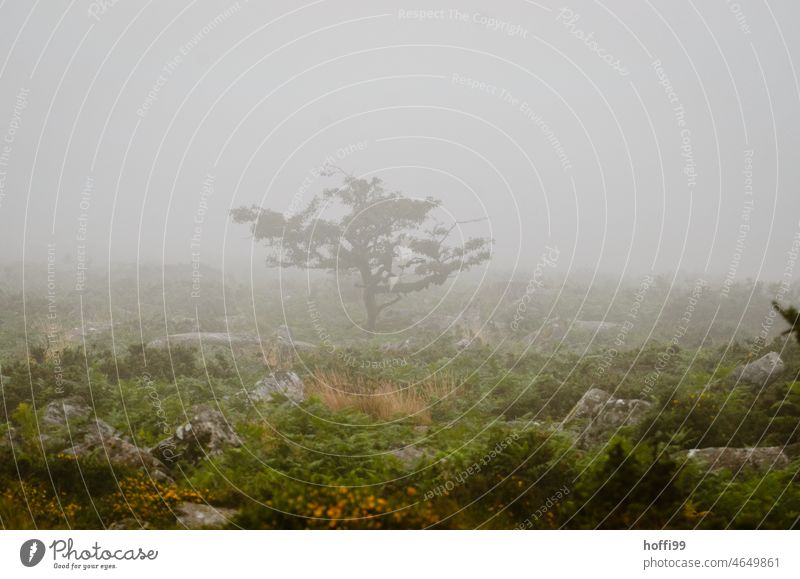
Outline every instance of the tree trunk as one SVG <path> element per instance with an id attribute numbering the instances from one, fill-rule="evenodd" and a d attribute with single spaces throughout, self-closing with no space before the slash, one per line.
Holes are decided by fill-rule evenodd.
<path id="1" fill-rule="evenodd" d="M 377 304 L 374 288 L 368 286 L 364 288 L 363 295 L 364 306 L 367 314 L 366 329 L 371 332 L 375 331 L 377 321 L 380 310 Z"/>

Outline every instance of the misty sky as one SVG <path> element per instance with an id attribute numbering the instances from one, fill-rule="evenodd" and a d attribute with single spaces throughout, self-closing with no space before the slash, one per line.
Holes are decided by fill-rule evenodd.
<path id="1" fill-rule="evenodd" d="M 781 278 L 794 236 L 800 231 L 800 90 L 793 62 L 800 62 L 800 40 L 792 31 L 800 16 L 797 1 L 624 1 L 403 3 L 379 1 L 251 2 L 40 2 L 8 0 L 0 8 L 0 260 L 44 262 L 51 243 L 61 265 L 83 252 L 93 264 L 122 261 L 189 263 L 193 250 L 207 267 L 262 265 L 263 250 L 253 250 L 246 230 L 229 221 L 230 207 L 257 204 L 283 211 L 340 182 L 315 173 L 329 157 L 349 173 L 381 177 L 390 189 L 443 200 L 442 220 L 488 219 L 465 227 L 464 235 L 489 235 L 496 240 L 492 267 L 530 270 L 548 245 L 560 248 L 559 270 L 587 268 L 620 275 L 681 270 L 719 276 Z"/>

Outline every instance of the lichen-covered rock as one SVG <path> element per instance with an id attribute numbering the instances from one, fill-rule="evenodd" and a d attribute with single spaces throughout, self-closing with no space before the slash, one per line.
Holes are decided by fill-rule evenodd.
<path id="1" fill-rule="evenodd" d="M 257 383 L 252 391 L 247 394 L 251 401 L 263 401 L 272 399 L 274 394 L 281 394 L 295 402 L 302 402 L 305 398 L 305 392 L 304 383 L 296 373 L 291 371 L 276 371 L 271 373 Z"/>
<path id="2" fill-rule="evenodd" d="M 785 365 L 779 355 L 775 352 L 770 352 L 759 359 L 739 367 L 733 371 L 733 377 L 744 382 L 759 386 L 763 386 L 772 382 L 783 372 Z"/>
<path id="3" fill-rule="evenodd" d="M 427 455 L 426 451 L 413 445 L 409 445 L 398 449 L 393 450 L 388 453 L 401 461 L 403 465 L 409 467 L 413 465 L 422 458 Z"/>
<path id="4" fill-rule="evenodd" d="M 45 447 L 50 450 L 55 450 L 66 443 L 71 444 L 76 448 L 82 449 L 82 456 L 91 452 L 96 448 L 100 440 L 111 439 L 123 440 L 123 434 L 95 415 L 94 409 L 76 396 L 53 400 L 45 407 L 40 423 L 40 438 Z"/>
<path id="5" fill-rule="evenodd" d="M 165 481 L 170 480 L 165 465 L 151 454 L 148 449 L 142 449 L 115 435 L 110 436 L 88 433 L 80 442 L 71 447 L 61 451 L 62 455 L 83 458 L 94 456 L 101 461 L 107 461 L 112 467 L 119 466 L 144 469 L 149 476 L 156 480 Z"/>
<path id="6" fill-rule="evenodd" d="M 598 426 L 609 429 L 614 429 L 640 423 L 651 404 L 649 402 L 636 399 L 621 399 L 613 398 L 608 401 L 603 409 L 594 422 Z"/>
<path id="7" fill-rule="evenodd" d="M 616 398 L 601 389 L 593 388 L 586 392 L 562 422 L 562 427 L 579 427 L 578 444 L 585 447 L 601 442 L 620 428 L 640 423 L 651 406 L 649 402 L 637 399 L 626 399 Z"/>
<path id="8" fill-rule="evenodd" d="M 178 458 L 194 461 L 221 453 L 224 449 L 241 445 L 241 441 L 223 414 L 218 410 L 207 405 L 198 405 L 191 410 L 189 421 L 177 428 L 172 436 L 162 441 L 151 450 L 154 455 L 169 464 L 173 464 Z"/>
<path id="9" fill-rule="evenodd" d="M 77 397 L 73 396 L 68 398 L 53 400 L 46 406 L 41 421 L 42 426 L 66 427 L 70 423 L 76 421 L 81 422 L 89 416 L 93 415 L 93 409 Z"/>
<path id="10" fill-rule="evenodd" d="M 709 448 L 692 449 L 688 451 L 688 458 L 699 460 L 706 464 L 711 471 L 728 470 L 736 472 L 742 469 L 751 469 L 761 471 L 784 468 L 790 461 L 783 451 L 783 447 L 761 447 L 743 448 L 721 447 L 707 447 Z"/>
<path id="11" fill-rule="evenodd" d="M 612 398 L 612 395 L 601 389 L 593 388 L 586 392 L 576 404 L 563 421 L 564 424 L 568 424 L 576 420 L 587 418 L 592 418 L 599 414 L 606 403 Z"/>
<path id="12" fill-rule="evenodd" d="M 467 348 L 472 344 L 472 340 L 468 338 L 463 338 L 456 343 L 455 346 L 458 351 L 463 350 Z"/>
<path id="13" fill-rule="evenodd" d="M 156 480 L 169 480 L 166 467 L 161 461 L 151 455 L 148 449 L 141 449 L 124 438 L 122 433 L 95 415 L 93 408 L 78 397 L 71 397 L 51 401 L 44 409 L 40 423 L 40 437 L 45 447 L 62 455 L 70 457 L 83 458 L 91 456 L 114 467 L 123 467 L 143 469 Z M 66 448 L 62 447 L 65 443 L 71 445 Z"/>
<path id="14" fill-rule="evenodd" d="M 179 525 L 188 529 L 219 528 L 225 527 L 237 512 L 233 509 L 220 507 L 216 507 L 205 504 L 183 502 L 176 509 L 177 521 Z"/>

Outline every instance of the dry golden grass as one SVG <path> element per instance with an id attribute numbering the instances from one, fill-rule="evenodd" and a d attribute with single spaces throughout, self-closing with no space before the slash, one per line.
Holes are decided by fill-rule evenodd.
<path id="1" fill-rule="evenodd" d="M 407 417 L 416 424 L 431 424 L 430 410 L 431 404 L 448 396 L 458 387 L 458 382 L 449 376 L 438 376 L 415 386 L 406 386 L 387 380 L 375 381 L 341 372 L 331 371 L 317 371 L 307 385 L 307 389 L 311 395 L 318 397 L 331 411 L 358 410 L 376 419 L 384 421 L 399 417 Z"/>

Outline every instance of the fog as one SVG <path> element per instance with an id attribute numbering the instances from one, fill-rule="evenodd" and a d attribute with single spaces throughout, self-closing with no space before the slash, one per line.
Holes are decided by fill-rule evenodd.
<path id="1" fill-rule="evenodd" d="M 784 530 L 799 528 L 800 485 L 800 92 L 797 0 L 523 0 L 396 3 L 385 0 L 51 1 L 0 0 L 0 530 L 197 529 L 563 529 Z M 762 545 L 746 534 L 747 550 L 720 539 L 710 545 L 646 538 L 635 565 L 777 568 L 790 557 L 773 532 Z M 203 573 L 264 564 L 240 539 L 226 551 L 217 533 L 207 556 L 180 557 L 150 537 L 122 548 L 167 554 L 163 564 L 202 565 Z M 522 548 L 504 553 L 480 544 L 489 557 L 455 549 L 415 550 L 414 571 L 453 573 L 460 563 L 500 575 Z M 614 565 L 635 556 L 590 544 L 578 558 L 571 534 L 569 547 L 536 559 L 537 572 Z M 387 566 L 400 577 L 397 559 L 362 550 L 313 558 L 328 579 Z M 50 545 L 55 568 L 114 568 L 93 534 L 94 547 Z M 45 542 L 28 538 L 18 552 L 26 568 L 43 561 Z"/>
<path id="2" fill-rule="evenodd" d="M 253 204 L 281 211 L 302 206 L 323 188 L 339 186 L 340 179 L 317 174 L 326 160 L 356 176 L 375 176 L 409 196 L 441 199 L 443 221 L 480 220 L 464 226 L 464 234 L 493 237 L 492 271 L 530 271 L 547 246 L 560 249 L 560 271 L 586 270 L 615 276 L 678 271 L 733 278 L 781 279 L 800 224 L 797 153 L 800 92 L 792 58 L 800 42 L 790 31 L 800 12 L 796 2 L 571 2 L 568 6 L 520 0 L 501 4 L 461 1 L 457 5 L 336 2 L 135 3 L 131 2 L 3 3 L 0 27 L 0 244 L 3 262 L 44 263 L 50 250 L 61 267 L 80 261 L 97 268 L 117 262 L 186 263 L 197 258 L 204 267 L 231 270 L 264 269 L 261 249 L 254 246 L 245 227 L 231 223 L 230 208 Z"/>

